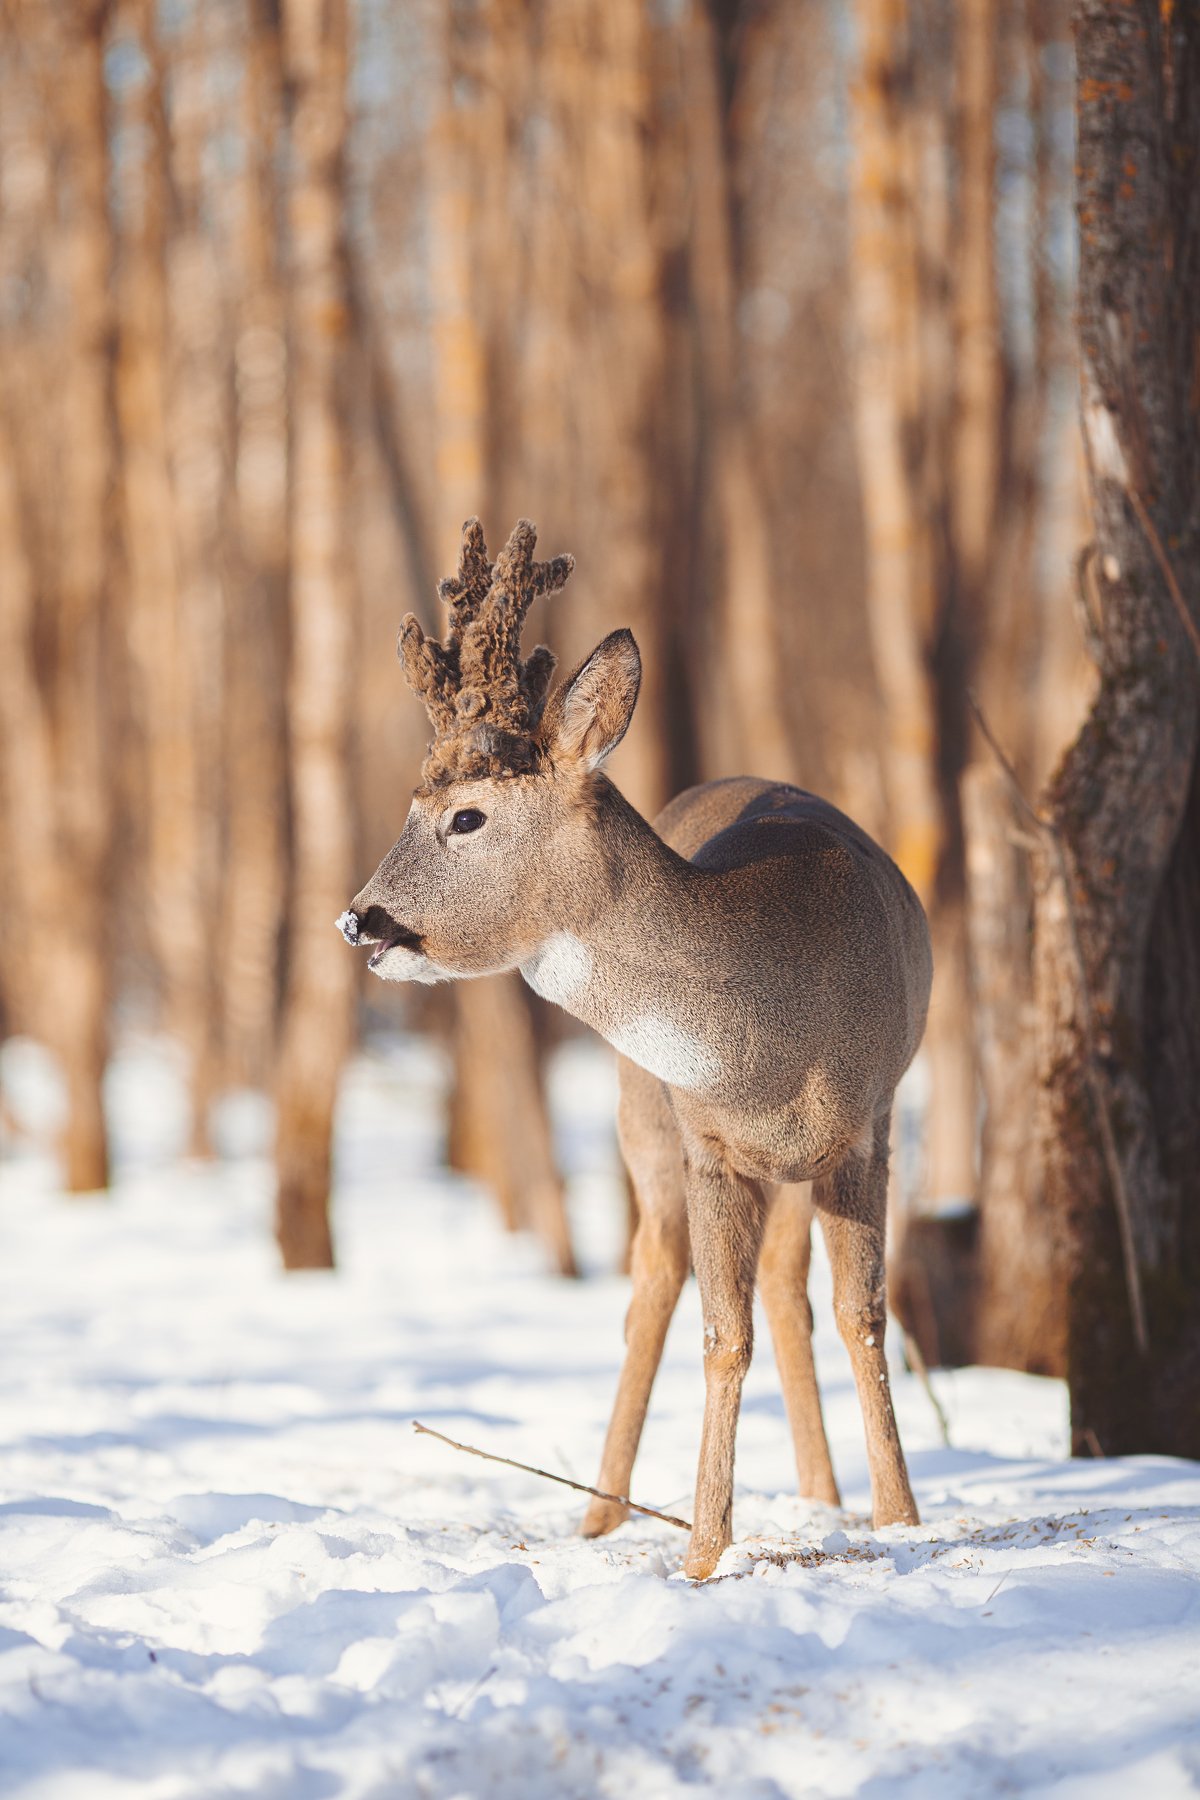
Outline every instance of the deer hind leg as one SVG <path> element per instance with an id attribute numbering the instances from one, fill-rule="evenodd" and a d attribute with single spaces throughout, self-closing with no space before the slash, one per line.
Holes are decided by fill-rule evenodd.
<path id="1" fill-rule="evenodd" d="M 814 1184 L 814 1195 L 832 1266 L 835 1312 L 839 1330 L 850 1357 L 864 1423 L 872 1493 L 874 1526 L 919 1523 L 894 1415 L 884 1351 L 886 1300 L 885 1251 L 889 1108 L 876 1119 L 869 1144 L 851 1149 L 837 1169 Z"/>
<path id="2" fill-rule="evenodd" d="M 793 1441 L 800 1495 L 833 1505 L 841 1505 L 825 1430 L 812 1350 L 812 1311 L 807 1292 L 811 1256 L 812 1194 L 808 1185 L 777 1190 L 770 1206 L 758 1266 L 758 1284 L 768 1319 Z"/>
<path id="3" fill-rule="evenodd" d="M 735 1442 L 742 1387 L 752 1356 L 754 1280 L 767 1208 L 761 1186 L 734 1173 L 715 1158 L 704 1153 L 687 1161 L 687 1194 L 689 1230 L 704 1319 L 705 1410 L 694 1506 L 693 1528 L 684 1567 L 693 1579 L 707 1578 L 732 1540 L 732 1507 Z"/>
<path id="4" fill-rule="evenodd" d="M 677 1130 L 660 1083 L 646 1072 L 622 1061 L 618 1123 L 621 1148 L 636 1193 L 638 1220 L 631 1253 L 633 1291 L 626 1319 L 626 1352 L 606 1440 L 597 1486 L 609 1493 L 627 1495 L 652 1388 L 670 1321 L 688 1271 L 688 1243 L 682 1153 Z M 582 1526 L 583 1536 L 596 1537 L 614 1529 L 629 1513 L 625 1507 L 597 1499 L 589 1504 Z"/>

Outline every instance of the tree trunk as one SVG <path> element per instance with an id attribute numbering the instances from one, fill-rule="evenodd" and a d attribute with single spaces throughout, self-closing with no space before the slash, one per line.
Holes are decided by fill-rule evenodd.
<path id="1" fill-rule="evenodd" d="M 996 79 L 981 68 L 981 15 L 962 20 L 975 78 L 966 80 L 963 133 L 973 141 L 974 198 L 964 212 L 964 231 L 990 209 L 988 236 L 969 231 L 959 286 L 961 319 L 964 297 L 979 287 L 978 313 L 992 318 L 977 347 L 988 366 L 965 354 L 971 334 L 960 328 L 960 394 L 974 394 L 975 427 L 970 434 L 960 413 L 960 439 L 979 430 L 977 456 L 959 456 L 959 473 L 975 464 L 986 472 L 971 487 L 996 496 L 992 525 L 959 517 L 956 534 L 961 583 L 977 590 L 976 682 L 985 713 L 1027 793 L 1037 793 L 1086 712 L 1085 663 L 1076 616 L 1065 595 L 1078 542 L 1070 476 L 1079 438 L 1076 412 L 1066 401 L 1077 380 L 1070 335 L 1071 292 L 1053 273 L 1051 247 L 1064 225 L 1073 175 L 1059 140 L 1069 77 L 1064 0 L 1027 0 L 1026 6 L 1004 8 L 987 32 L 1012 85 L 1025 85 L 1032 138 L 1031 167 L 1015 153 L 1001 180 L 1025 185 L 1029 224 L 1022 243 L 1013 243 L 1013 222 L 997 216 L 993 177 Z M 979 745 L 980 762 L 966 769 L 961 784 L 976 1034 L 985 1111 L 981 1149 L 976 1356 L 987 1363 L 1061 1375 L 1065 1372 L 1065 1299 L 1060 1238 L 1046 1203 L 1038 1148 L 1030 1127 L 1038 1100 L 1032 985 L 1032 887 L 1026 858 L 1031 834 L 990 751 Z M 1002 356 L 997 300 L 994 247 L 1000 231 L 1007 253 L 1022 249 L 1028 260 L 1033 303 L 1029 343 L 1013 332 Z"/>
<path id="2" fill-rule="evenodd" d="M 6 919 L 17 920 L 35 917 L 40 897 L 56 891 L 60 873 L 55 854 L 55 787 L 54 754 L 48 709 L 39 684 L 33 651 L 37 598 L 36 579 L 27 543 L 28 517 L 23 511 L 15 450 L 10 438 L 11 394 L 5 391 L 0 416 L 0 668 L 0 802 L 3 806 L 4 859 L 0 874 Z M 23 932 L 0 932 L 6 1027 L 39 1036 L 46 1028 L 44 984 L 49 960 L 35 933 L 32 945 L 22 942 Z"/>
<path id="3" fill-rule="evenodd" d="M 976 1095 L 964 908 L 962 848 L 957 782 L 961 761 L 965 674 L 963 641 L 945 557 L 946 405 L 946 285 L 942 268 L 944 167 L 936 96 L 919 87 L 908 0 L 860 0 L 861 68 L 856 96 L 852 266 L 857 332 L 856 413 L 868 571 L 868 617 L 883 710 L 882 739 L 893 854 L 927 906 L 934 946 L 935 980 L 925 1047 L 931 1075 L 926 1184 L 930 1203 L 974 1196 L 976 1181 Z"/>
<path id="4" fill-rule="evenodd" d="M 968 915 L 972 958 L 976 1032 L 986 1106 L 983 1133 L 972 1360 L 1041 1374 L 1062 1375 L 1065 1367 L 1064 1302 L 1060 1246 L 1044 1196 L 1037 1148 L 1030 1127 L 1037 1086 L 1035 1028 L 1029 943 L 1032 903 L 1026 828 L 1022 841 L 1015 841 L 1012 797 L 1005 777 L 994 764 L 975 763 L 965 771 L 962 790 L 967 849 Z"/>
<path id="5" fill-rule="evenodd" d="M 117 364 L 117 396 L 121 441 L 131 711 L 138 754 L 138 778 L 134 785 L 144 844 L 143 890 L 147 931 L 163 993 L 163 1016 L 168 1029 L 194 1054 L 205 950 L 197 895 L 197 747 L 193 725 L 193 669 L 184 633 L 171 443 L 172 325 L 168 279 L 171 191 L 165 70 L 151 0 L 144 0 L 134 15 L 148 67 L 147 80 L 134 90 L 127 122 L 133 141 L 143 144 L 138 192 L 140 207 L 127 229 L 122 259 Z"/>
<path id="6" fill-rule="evenodd" d="M 498 303 L 491 283 L 512 281 L 515 249 L 501 200 L 513 178 L 503 102 L 509 91 L 505 7 L 492 4 L 478 15 L 456 3 L 449 8 L 444 49 L 446 64 L 442 101 L 430 135 L 430 168 L 434 241 L 434 333 L 439 515 L 433 537 L 446 569 L 455 566 L 462 520 L 475 513 L 494 513 L 497 493 L 511 480 L 509 434 L 503 429 L 503 398 L 512 371 L 495 363 L 513 348 L 485 343 L 482 326 Z M 541 1237 L 554 1266 L 562 1274 L 575 1274 L 562 1182 L 557 1173 L 528 995 L 515 974 L 457 983 L 450 1141 L 453 1164 L 477 1178 L 494 1194 L 506 1226 L 527 1225 Z M 484 216 L 489 195 L 495 216 Z"/>
<path id="7" fill-rule="evenodd" d="M 351 708 L 352 610 L 345 539 L 346 476 L 342 413 L 348 315 L 342 234 L 346 205 L 343 171 L 346 133 L 347 23 L 345 0 L 284 0 L 285 61 L 291 93 L 291 183 L 288 201 L 292 411 L 289 733 L 293 852 L 289 880 L 288 972 L 277 1079 L 277 1234 L 285 1268 L 328 1267 L 334 1261 L 329 1216 L 333 1108 L 351 1033 L 356 970 L 332 925 L 353 889 L 353 809 L 348 750 Z"/>
<path id="8" fill-rule="evenodd" d="M 662 26 L 640 0 L 565 0 L 544 8 L 536 77 L 555 132 L 540 205 L 538 256 L 562 261 L 565 278 L 557 287 L 558 317 L 542 320 L 542 350 L 556 365 L 548 399 L 524 413 L 536 466 L 560 484 L 554 465 L 564 443 L 570 446 L 577 573 L 555 616 L 556 643 L 567 646 L 572 662 L 618 623 L 631 627 L 642 651 L 643 679 L 637 714 L 610 767 L 613 777 L 641 812 L 653 817 L 677 786 L 673 694 L 683 672 L 670 666 L 671 621 L 677 586 L 667 549 L 669 477 L 661 464 L 669 421 L 667 307 L 672 224 L 664 198 L 676 194 L 664 149 L 672 139 L 660 96 Z M 562 342 L 577 346 L 564 369 Z"/>
<path id="9" fill-rule="evenodd" d="M 33 585 L 24 598 L 35 603 L 23 647 L 25 701 L 52 769 L 51 821 L 53 876 L 50 888 L 32 895 L 32 916 L 53 918 L 53 950 L 41 963 L 36 1022 L 64 1066 L 68 1103 L 62 1150 L 67 1189 L 85 1193 L 108 1185 L 108 1148 L 102 1096 L 111 981 L 110 913 L 113 839 L 111 689 L 113 532 L 112 486 L 116 464 L 112 342 L 113 236 L 108 206 L 109 142 L 104 60 L 107 7 L 98 3 L 21 8 L 19 22 L 48 107 L 45 128 L 52 149 L 54 190 L 44 249 L 47 294 L 35 330 L 58 330 L 53 354 L 40 365 L 50 387 L 35 395 L 25 388 L 20 444 L 9 436 L 14 459 L 27 459 L 24 504 L 34 509 Z"/>
<path id="10" fill-rule="evenodd" d="M 456 1110 L 456 1163 L 470 1173 L 485 1171 L 507 1229 L 528 1228 L 543 1241 L 556 1273 L 570 1278 L 578 1274 L 567 1218 L 562 1180 L 557 1170 L 529 1005 L 515 977 L 463 982 L 457 1014 L 455 1051 L 456 1067 L 470 1073 Z"/>
<path id="11" fill-rule="evenodd" d="M 234 598 L 226 624 L 225 796 L 227 851 L 221 906 L 220 946 L 224 1067 L 230 1080 L 264 1083 L 273 1058 L 279 1023 L 278 966 L 285 893 L 287 786 L 284 688 L 287 632 L 288 555 L 287 324 L 277 227 L 278 149 L 282 129 L 283 75 L 278 31 L 265 6 L 255 5 L 248 30 L 241 130 L 244 135 L 245 165 L 241 180 L 234 320 L 235 395 L 233 508 Z"/>
<path id="12" fill-rule="evenodd" d="M 167 970 L 168 1016 L 189 1057 L 193 1151 L 204 1155 L 209 1149 L 209 1111 L 219 1083 L 218 921 L 222 747 L 222 645 L 227 606 L 223 538 L 224 465 L 228 431 L 227 404 L 230 391 L 223 359 L 220 279 L 214 233 L 205 215 L 213 197 L 206 191 L 205 157 L 215 136 L 211 80 L 219 18 L 214 8 L 193 9 L 171 55 L 170 180 L 176 214 L 167 249 L 169 327 L 167 425 L 174 497 L 177 574 L 176 616 L 164 631 L 175 665 L 165 664 L 160 677 L 174 689 L 175 713 L 164 725 L 164 750 L 172 790 L 165 798 L 168 845 L 161 869 L 170 891 L 172 945 Z"/>
<path id="13" fill-rule="evenodd" d="M 1151 0 L 1082 0 L 1076 12 L 1082 414 L 1093 506 L 1100 687 L 1093 709 L 1050 785 L 1045 802 L 1066 859 L 1065 882 L 1052 847 L 1039 858 L 1035 953 L 1046 1192 L 1068 1241 L 1067 1363 L 1075 1450 L 1200 1455 L 1200 1315 L 1193 1300 L 1200 1275 L 1200 1022 L 1200 796 L 1197 774 L 1198 694 L 1200 428 L 1191 371 L 1200 324 L 1200 18 L 1193 7 L 1165 11 Z"/>
<path id="14" fill-rule="evenodd" d="M 721 774 L 747 773 L 782 780 L 797 780 L 799 771 L 783 698 L 780 634 L 780 583 L 774 567 L 765 489 L 755 463 L 755 449 L 740 366 L 738 326 L 739 284 L 733 225 L 731 143 L 725 120 L 716 31 L 703 0 L 692 0 L 683 27 L 690 187 L 692 274 L 704 392 L 702 398 L 715 527 L 712 536 L 719 566 L 713 687 L 702 710 L 713 740 L 707 760 Z"/>

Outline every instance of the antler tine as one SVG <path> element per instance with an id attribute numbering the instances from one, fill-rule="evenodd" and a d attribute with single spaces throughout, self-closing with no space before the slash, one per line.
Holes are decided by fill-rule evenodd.
<path id="1" fill-rule="evenodd" d="M 566 554 L 540 564 L 532 561 L 538 535 L 532 522 L 524 518 L 518 522 L 493 567 L 491 584 L 485 602 L 462 643 L 463 683 L 483 687 L 502 697 L 502 704 L 514 704 L 541 680 L 541 662 L 527 676 L 523 670 L 520 655 L 520 637 L 526 614 L 536 597 L 556 591 L 564 585 L 574 566 L 574 559 Z M 535 707 L 541 703 L 542 691 L 530 694 Z"/>
<path id="2" fill-rule="evenodd" d="M 527 708 L 530 729 L 536 728 L 543 713 L 557 659 L 548 646 L 538 644 L 522 667 L 520 681 L 521 692 Z"/>
<path id="3" fill-rule="evenodd" d="M 449 609 L 450 619 L 447 643 L 449 649 L 456 648 L 467 625 L 477 616 L 490 588 L 493 572 L 480 519 L 473 516 L 464 522 L 457 575 L 440 579 L 437 590 L 439 597 Z"/>
<path id="4" fill-rule="evenodd" d="M 537 531 L 532 521 L 523 518 L 518 520 L 497 559 L 493 570 L 492 589 L 502 587 L 516 598 L 531 592 L 533 554 L 537 540 Z"/>
<path id="5" fill-rule="evenodd" d="M 397 643 L 397 653 L 410 686 L 425 705 L 437 736 L 450 729 L 454 720 L 454 671 L 446 651 L 436 639 L 427 638 L 416 616 L 410 612 L 403 620 Z"/>
<path id="6" fill-rule="evenodd" d="M 562 554 L 548 561 L 533 564 L 531 572 L 532 580 L 532 597 L 539 597 L 559 591 L 563 587 L 573 571 L 576 562 L 571 554 Z"/>
<path id="7" fill-rule="evenodd" d="M 519 520 L 493 566 L 491 584 L 479 612 L 464 633 L 460 649 L 463 690 L 480 690 L 491 695 L 494 709 L 509 711 L 520 704 L 520 637 L 524 619 L 533 598 L 533 553 L 536 543 L 536 528 L 528 519 Z"/>
<path id="8" fill-rule="evenodd" d="M 524 620 L 534 599 L 561 589 L 574 568 L 574 558 L 564 554 L 542 563 L 533 562 L 537 531 L 531 521 L 520 519 L 493 566 L 478 518 L 464 523 L 457 575 L 439 581 L 438 592 L 451 614 L 445 643 L 426 635 L 415 615 L 405 616 L 398 642 L 398 653 L 409 683 L 427 709 L 435 734 L 425 766 L 426 779 L 440 779 L 448 768 L 464 766 L 462 746 L 485 716 L 490 739 L 476 738 L 468 757 L 474 764 L 500 759 L 511 773 L 529 768 L 536 749 L 528 740 L 541 718 L 555 664 L 553 653 L 541 644 L 523 662 L 520 642 Z"/>

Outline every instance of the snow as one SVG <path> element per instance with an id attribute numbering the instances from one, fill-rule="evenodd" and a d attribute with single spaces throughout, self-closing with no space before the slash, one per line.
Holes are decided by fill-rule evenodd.
<path id="1" fill-rule="evenodd" d="M 1029 1793 L 1062 1800 L 1173 1799 L 1200 1789 L 1200 1467 L 1155 1457 L 1069 1463 L 1059 1385 L 984 1369 L 935 1376 L 955 1448 L 942 1448 L 927 1396 L 897 1367 L 893 1388 L 924 1524 L 871 1531 L 862 1431 L 819 1257 L 815 1277 L 820 1369 L 846 1513 L 799 1501 L 765 1326 L 749 1380 L 739 1447 L 735 1545 L 707 1585 L 680 1576 L 684 1534 L 643 1517 L 596 1544 L 575 1537 L 582 1497 L 413 1434 L 411 1418 L 496 1452 L 593 1480 L 618 1365 L 627 1284 L 608 1274 L 572 1286 L 544 1275 L 534 1246 L 502 1236 L 478 1194 L 438 1170 L 439 1072 L 422 1045 L 400 1042 L 355 1064 L 338 1118 L 338 1275 L 281 1276 L 274 1261 L 262 1114 L 246 1096 L 227 1110 L 217 1165 L 179 1161 L 178 1065 L 155 1046 L 131 1052 L 115 1068 L 109 1097 L 119 1129 L 120 1181 L 112 1201 L 64 1199 L 43 1156 L 14 1140 L 3 1168 L 0 1394 L 0 1793 L 26 1800 L 223 1800 L 445 1800 L 596 1796 L 641 1800 L 711 1791 L 733 1800 L 853 1795 L 889 1800 Z M 575 1045 L 559 1061 L 554 1088 L 579 1237 L 591 1268 L 610 1267 L 619 1215 L 611 1139 L 611 1074 L 601 1051 Z M 690 1285 L 671 1334 L 635 1480 L 635 1498 L 688 1515 L 702 1392 L 700 1308 Z M 12 1045 L 4 1058 L 7 1103 L 19 1121 L 52 1117 L 44 1066 Z"/>

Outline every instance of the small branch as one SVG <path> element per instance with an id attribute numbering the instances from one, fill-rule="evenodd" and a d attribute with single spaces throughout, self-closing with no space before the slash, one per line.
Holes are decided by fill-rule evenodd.
<path id="1" fill-rule="evenodd" d="M 1077 976 L 1084 1055 L 1085 1079 L 1096 1116 L 1104 1161 L 1114 1199 L 1135 1342 L 1142 1357 L 1148 1355 L 1149 1337 L 1128 1192 L 1116 1142 L 1108 1099 L 1099 1069 L 1091 995 L 1071 877 L 1067 848 L 1057 825 L 1039 813 L 1024 793 L 1013 765 L 997 741 L 973 691 L 968 688 L 967 697 L 978 726 L 1001 767 L 1018 806 L 1052 848 L 1063 893 L 1071 947 Z"/>
<path id="2" fill-rule="evenodd" d="M 576 1491 L 625 1506 L 634 1512 L 658 1519 L 690 1533 L 693 1528 L 688 1521 L 635 1502 L 625 1496 L 613 1495 L 559 1475 L 458 1442 L 413 1419 L 413 1427 L 418 1433 L 431 1436 L 462 1452 L 564 1485 Z"/>
<path id="3" fill-rule="evenodd" d="M 905 1355 L 911 1369 L 923 1387 L 937 1420 L 943 1445 L 948 1448 L 952 1448 L 947 1416 L 933 1388 L 929 1370 L 916 1338 L 901 1324 L 901 1331 Z"/>
<path id="4" fill-rule="evenodd" d="M 1054 829 L 1041 815 L 1026 796 L 1014 767 L 993 733 L 973 689 L 967 688 L 968 702 L 977 724 L 1007 781 L 1014 799 L 1020 809 L 1041 834 L 1054 833 Z"/>
<path id="5" fill-rule="evenodd" d="M 1127 491 L 1132 507 L 1150 547 L 1176 610 L 1196 656 L 1200 662 L 1200 632 L 1180 588 L 1156 527 L 1137 489 L 1130 487 Z"/>

